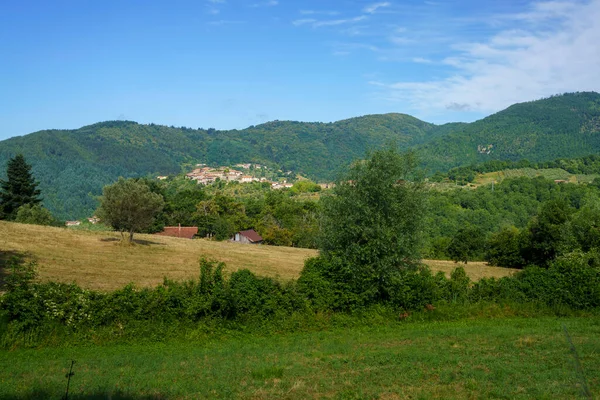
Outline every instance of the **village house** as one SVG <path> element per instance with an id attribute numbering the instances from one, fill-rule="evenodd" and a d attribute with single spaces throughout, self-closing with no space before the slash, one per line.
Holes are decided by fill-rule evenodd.
<path id="1" fill-rule="evenodd" d="M 240 243 L 249 244 L 258 244 L 262 242 L 263 238 L 253 229 L 237 232 L 231 240 L 231 241 Z"/>
<path id="2" fill-rule="evenodd" d="M 293 184 L 284 182 L 285 183 L 280 183 L 274 182 L 276 183 L 272 183 L 271 188 L 276 190 L 281 189 L 289 188 L 293 187 Z"/>

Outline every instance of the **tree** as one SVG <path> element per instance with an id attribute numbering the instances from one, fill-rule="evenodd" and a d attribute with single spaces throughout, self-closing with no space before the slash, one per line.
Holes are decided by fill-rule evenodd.
<path id="1" fill-rule="evenodd" d="M 447 252 L 453 262 L 464 262 L 466 265 L 469 260 L 471 261 L 479 255 L 483 253 L 484 243 L 484 234 L 479 228 L 471 226 L 466 226 L 459 229 L 450 242 L 447 249 Z"/>
<path id="2" fill-rule="evenodd" d="M 38 204 L 25 204 L 19 208 L 16 215 L 15 222 L 23 223 L 27 224 L 46 225 L 51 225 L 56 222 L 50 211 Z"/>
<path id="3" fill-rule="evenodd" d="M 515 268 L 523 268 L 526 263 L 522 256 L 523 248 L 523 236 L 527 233 L 521 233 L 518 228 L 512 226 L 508 226 L 502 228 L 499 232 L 493 233 L 487 242 L 487 249 L 485 259 L 491 266 L 497 266 Z"/>
<path id="4" fill-rule="evenodd" d="M 425 196 L 424 186 L 415 172 L 416 162 L 413 153 L 401 154 L 392 146 L 372 153 L 369 159 L 354 163 L 345 177 L 337 182 L 332 195 L 323 197 L 323 214 L 320 241 L 320 256 L 324 262 L 314 265 L 326 265 L 334 269 L 326 272 L 328 278 L 343 284 L 344 290 L 352 291 L 360 302 L 389 299 L 389 288 L 393 279 L 403 270 L 414 268 L 420 259 L 419 252 L 423 227 Z"/>
<path id="5" fill-rule="evenodd" d="M 5 218 L 12 221 L 16 218 L 17 210 L 22 206 L 28 204 L 34 205 L 40 203 L 42 199 L 39 197 L 41 192 L 37 187 L 38 183 L 35 181 L 31 172 L 31 165 L 28 164 L 22 154 L 19 154 L 9 160 L 7 164 L 7 180 L 0 180 L 0 218 Z"/>
<path id="6" fill-rule="evenodd" d="M 153 193 L 145 183 L 130 179 L 119 178 L 117 182 L 111 185 L 108 185 L 103 188 L 103 194 L 100 198 L 100 205 L 96 215 L 105 223 L 111 226 L 116 230 L 121 232 L 121 237 L 125 240 L 124 232 L 129 232 L 128 242 L 132 243 L 134 232 L 138 232 L 150 226 L 153 222 L 155 215 L 160 212 L 164 204 L 164 200 L 162 196 L 156 193 Z"/>
<path id="7" fill-rule="evenodd" d="M 571 229 L 570 220 L 574 210 L 564 199 L 557 199 L 545 202 L 541 205 L 539 213 L 528 223 L 528 230 L 524 247 L 524 257 L 527 262 L 542 267 L 548 267 L 551 261 L 561 255 L 573 250 L 576 246 L 576 241 Z"/>

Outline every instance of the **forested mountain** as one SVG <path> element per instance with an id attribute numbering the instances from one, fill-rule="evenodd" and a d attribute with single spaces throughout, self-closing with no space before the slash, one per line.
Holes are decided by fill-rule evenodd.
<path id="1" fill-rule="evenodd" d="M 73 130 L 46 130 L 0 142 L 0 176 L 9 157 L 21 152 L 33 167 L 33 173 L 40 182 L 45 205 L 60 218 L 80 218 L 92 212 L 96 206 L 95 196 L 99 195 L 103 185 L 115 181 L 117 177 L 179 173 L 185 164 L 206 163 L 210 165 L 229 165 L 242 162 L 254 162 L 293 171 L 320 181 L 330 181 L 353 160 L 364 157 L 366 150 L 378 148 L 387 143 L 395 143 L 402 149 L 416 149 L 429 172 L 444 170 L 452 167 L 497 159 L 506 160 L 528 159 L 532 161 L 545 161 L 563 157 L 583 156 L 600 150 L 600 95 L 596 93 L 574 93 L 512 106 L 503 111 L 471 124 L 455 123 L 436 126 L 403 114 L 370 115 L 331 123 L 308 123 L 288 121 L 275 121 L 239 130 L 224 131 L 169 127 L 151 124 L 145 125 L 127 121 L 104 122 Z"/>
<path id="2" fill-rule="evenodd" d="M 585 92 L 550 97 L 546 99 L 524 103 L 516 104 L 502 111 L 478 121 L 468 124 L 455 125 L 445 134 L 420 147 L 419 151 L 428 168 L 433 171 L 447 170 L 448 168 L 493 160 L 505 160 L 518 161 L 524 159 L 534 162 L 546 161 L 562 158 L 579 157 L 600 152 L 600 94 L 592 92 Z"/>

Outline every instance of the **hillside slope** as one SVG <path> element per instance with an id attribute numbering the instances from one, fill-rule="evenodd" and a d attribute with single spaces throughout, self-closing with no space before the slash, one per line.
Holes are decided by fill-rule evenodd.
<path id="1" fill-rule="evenodd" d="M 533 162 L 553 160 L 559 158 L 572 158 L 600 152 L 600 94 L 592 92 L 585 92 L 562 95 L 531 102 L 516 104 L 500 112 L 473 123 L 454 126 L 450 129 L 443 126 L 436 129 L 446 129 L 447 134 L 433 133 L 433 141 L 417 147 L 428 168 L 433 171 L 447 170 L 448 168 L 493 160 L 510 160 L 515 161 L 526 159 Z"/>
<path id="2" fill-rule="evenodd" d="M 474 123 L 454 123 L 437 126 L 404 114 L 371 115 L 330 123 L 308 123 L 288 121 L 275 121 L 241 130 L 224 131 L 145 125 L 127 121 L 104 122 L 73 130 L 56 130 L 42 131 L 0 142 L 0 166 L 5 165 L 9 157 L 22 152 L 31 164 L 44 196 L 44 204 L 57 216 L 64 219 L 82 218 L 92 213 L 97 204 L 94 196 L 98 196 L 103 185 L 113 182 L 119 176 L 129 177 L 151 174 L 181 173 L 182 165 L 203 162 L 208 164 L 227 165 L 243 162 L 255 162 L 293 171 L 321 181 L 331 181 L 353 160 L 364 157 L 366 150 L 379 148 L 387 143 L 396 143 L 402 150 L 415 149 L 430 172 L 496 159 L 543 161 L 564 157 L 577 157 L 600 151 L 600 94 L 590 92 L 568 94 L 516 105 Z"/>
<path id="3" fill-rule="evenodd" d="M 126 121 L 116 121 L 100 123 L 73 130 L 56 130 L 42 131 L 0 142 L 0 165 L 5 165 L 9 157 L 21 152 L 33 166 L 33 172 L 41 187 L 45 205 L 57 216 L 64 219 L 80 218 L 89 215 L 96 207 L 94 196 L 100 195 L 101 188 L 119 177 L 142 176 L 149 174 L 168 174 L 181 172 L 182 163 L 201 163 L 227 165 L 243 162 L 255 162 L 289 170 L 323 180 L 333 180 L 338 170 L 355 159 L 363 157 L 366 149 L 381 147 L 384 143 L 393 142 L 406 149 L 427 141 L 435 126 L 403 114 L 387 114 L 355 118 L 334 123 L 307 123 L 276 121 L 242 130 L 224 131 L 169 127 L 152 124 L 144 125 Z"/>
<path id="4" fill-rule="evenodd" d="M 199 275 L 199 261 L 201 256 L 226 262 L 226 274 L 245 267 L 258 275 L 275 277 L 285 280 L 298 278 L 306 259 L 318 255 L 315 250 L 279 246 L 253 245 L 197 239 L 192 240 L 154 235 L 135 234 L 135 246 L 122 246 L 119 242 L 119 234 L 115 232 L 87 231 L 22 224 L 0 221 L 0 283 L 4 274 L 2 261 L 11 255 L 23 255 L 30 260 L 37 260 L 40 279 L 69 283 L 75 282 L 85 288 L 107 290 L 120 288 L 132 282 L 139 286 L 156 286 L 163 282 L 164 277 L 176 280 L 196 279 Z M 472 262 L 465 266 L 468 275 L 475 281 L 483 277 L 500 277 L 512 274 L 515 270 L 504 268 L 491 267 L 479 262 Z M 448 275 L 457 265 L 450 261 L 425 261 L 434 272 L 442 271 Z"/>

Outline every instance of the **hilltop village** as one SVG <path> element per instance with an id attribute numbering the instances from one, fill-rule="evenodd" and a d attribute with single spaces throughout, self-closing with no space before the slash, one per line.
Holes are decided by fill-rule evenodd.
<path id="1" fill-rule="evenodd" d="M 294 185 L 286 179 L 279 181 L 271 181 L 264 176 L 258 177 L 256 172 L 265 172 L 270 170 L 268 167 L 258 164 L 243 163 L 245 164 L 235 164 L 236 169 L 229 167 L 209 167 L 204 164 L 196 164 L 196 168 L 192 171 L 186 174 L 187 178 L 195 181 L 199 184 L 208 185 L 218 181 L 247 183 L 256 182 L 269 182 L 272 189 L 279 189 L 290 188 Z M 278 171 L 280 174 L 291 175 L 292 171 L 288 172 Z M 166 177 L 158 177 L 158 179 L 166 179 Z M 240 172 L 239 168 L 245 170 Z M 265 173 L 260 174 L 265 176 Z M 274 175 L 271 173 L 268 175 Z"/>

